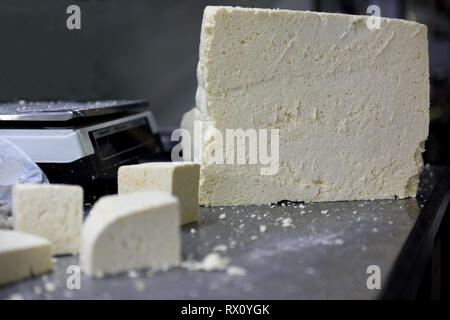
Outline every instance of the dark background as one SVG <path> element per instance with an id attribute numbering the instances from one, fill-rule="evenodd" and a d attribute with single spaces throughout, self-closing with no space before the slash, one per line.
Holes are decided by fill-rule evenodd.
<path id="1" fill-rule="evenodd" d="M 197 84 L 195 76 L 203 8 L 207 5 L 235 5 L 259 7 L 365 14 L 368 5 L 375 4 L 380 6 L 382 16 L 414 20 L 429 25 L 431 83 L 432 87 L 431 104 L 432 121 L 425 159 L 426 163 L 450 165 L 449 131 L 450 113 L 449 101 L 450 89 L 449 77 L 450 71 L 450 0 L 387 0 L 383 1 L 319 0 L 257 0 L 253 1 L 179 0 L 158 1 L 132 0 L 71 0 L 0 0 L 0 101 L 55 99 L 69 99 L 80 100 L 144 98 L 149 100 L 160 125 L 167 128 L 177 126 L 183 113 L 194 106 L 194 100 Z M 74 3 L 81 7 L 82 30 L 69 31 L 66 27 L 66 7 Z"/>

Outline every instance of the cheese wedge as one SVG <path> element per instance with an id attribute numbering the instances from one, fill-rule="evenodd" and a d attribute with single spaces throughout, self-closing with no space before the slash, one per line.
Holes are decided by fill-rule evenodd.
<path id="1" fill-rule="evenodd" d="M 16 231 L 8 230 L 0 230 L 0 285 L 9 283 L 41 274 L 52 270 L 52 247 L 50 242 L 46 239 L 34 235 Z"/>
<path id="2" fill-rule="evenodd" d="M 373 29 L 369 17 L 363 16 L 282 10 L 254 9 L 212 6 L 205 8 L 201 33 L 200 55 L 197 72 L 198 84 L 195 109 L 185 115 L 181 125 L 194 135 L 195 122 L 203 126 L 201 148 L 194 148 L 194 160 L 201 163 L 199 194 L 200 204 L 208 206 L 226 205 L 267 204 L 285 200 L 310 202 L 317 201 L 357 200 L 415 197 L 423 164 L 422 154 L 428 134 L 429 120 L 429 75 L 427 27 L 411 21 L 380 18 L 380 29 Z M 216 164 L 218 136 L 211 133 L 217 130 L 225 137 L 227 129 L 260 130 L 279 130 L 279 164 L 274 174 L 262 175 L 260 169 L 264 167 L 261 157 L 262 147 L 258 146 L 259 157 L 257 164 Z M 268 142 L 266 153 L 271 150 Z"/>
<path id="3" fill-rule="evenodd" d="M 149 267 L 159 269 L 178 264 L 181 258 L 179 205 L 178 199 L 166 192 L 158 191 L 144 191 L 127 194 L 107 196 L 103 197 L 96 202 L 83 226 L 80 256 L 81 268 L 88 276 L 100 277 L 107 274 L 115 274 L 126 270 Z"/>

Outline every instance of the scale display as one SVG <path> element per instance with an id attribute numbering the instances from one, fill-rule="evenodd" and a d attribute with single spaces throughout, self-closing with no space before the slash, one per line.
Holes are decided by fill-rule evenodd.
<path id="1" fill-rule="evenodd" d="M 97 154 L 104 160 L 109 160 L 117 156 L 145 146 L 155 151 L 159 146 L 155 137 L 150 128 L 146 118 L 142 118 L 137 120 L 132 121 L 94 131 L 89 134 Z"/>

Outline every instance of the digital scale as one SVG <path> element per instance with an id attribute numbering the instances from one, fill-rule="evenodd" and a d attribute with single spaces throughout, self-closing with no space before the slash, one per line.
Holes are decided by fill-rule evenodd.
<path id="1" fill-rule="evenodd" d="M 147 102 L 143 100 L 133 101 L 118 101 L 76 102 L 59 101 L 55 102 L 28 102 L 6 103 L 0 104 L 0 136 L 7 139 L 27 154 L 33 161 L 37 163 L 47 176 L 51 183 L 77 184 L 84 187 L 87 202 L 91 202 L 100 196 L 117 192 L 117 171 L 119 166 L 154 161 L 161 161 L 164 157 L 164 150 L 155 120 Z"/>

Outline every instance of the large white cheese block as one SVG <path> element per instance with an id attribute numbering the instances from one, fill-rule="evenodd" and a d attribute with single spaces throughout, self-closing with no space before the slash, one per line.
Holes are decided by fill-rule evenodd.
<path id="1" fill-rule="evenodd" d="M 415 197 L 418 184 L 418 178 L 423 166 L 422 154 L 429 127 L 429 75 L 427 29 L 424 25 L 409 21 L 381 18 L 380 29 L 370 30 L 367 25 L 368 16 L 358 16 L 309 12 L 223 7 L 206 7 L 204 14 L 201 33 L 200 57 L 197 70 L 198 86 L 195 109 L 184 116 L 181 126 L 190 130 L 193 136 L 196 120 L 203 125 L 202 148 L 196 148 L 197 162 L 201 163 L 199 194 L 200 203 L 206 206 L 273 203 L 281 200 L 314 201 L 354 200 Z M 211 129 L 219 130 L 226 137 L 225 129 L 279 129 L 279 165 L 275 175 L 262 175 L 260 169 L 267 166 L 259 164 L 216 164 L 213 149 L 218 139 Z M 270 154 L 270 143 L 266 148 Z"/>
<path id="2" fill-rule="evenodd" d="M 38 236 L 21 232 L 9 230 L 0 230 L 0 285 L 38 275 L 52 270 L 52 248 L 51 243 L 47 240 Z"/>
<path id="3" fill-rule="evenodd" d="M 187 224 L 198 220 L 198 209 L 199 205 L 198 198 L 198 190 L 200 167 L 198 164 L 182 162 L 168 162 L 164 163 L 148 163 L 137 165 L 123 166 L 119 168 L 118 175 L 118 193 L 122 194 L 136 191 L 147 190 L 160 190 L 168 192 L 172 194 L 178 198 L 180 202 L 181 218 L 181 224 Z"/>
<path id="4" fill-rule="evenodd" d="M 99 277 L 108 274 L 113 274 L 130 269 L 150 267 L 157 269 L 179 264 L 181 257 L 179 205 L 178 199 L 168 193 L 161 191 L 142 191 L 121 195 L 104 196 L 97 201 L 83 225 L 80 256 L 81 268 L 87 275 Z"/>
<path id="5" fill-rule="evenodd" d="M 13 202 L 12 207 L 14 227 L 17 230 L 30 233 L 41 236 L 50 240 L 53 246 L 55 255 L 70 254 L 74 254 L 79 252 L 80 238 L 83 219 L 83 190 L 80 186 L 68 185 L 28 184 L 19 184 L 14 186 L 13 191 Z"/>

